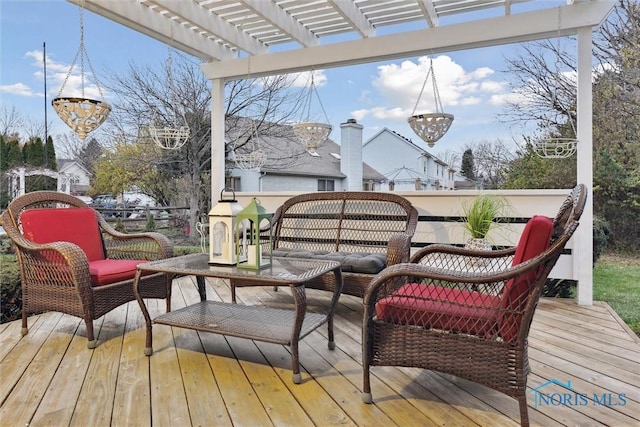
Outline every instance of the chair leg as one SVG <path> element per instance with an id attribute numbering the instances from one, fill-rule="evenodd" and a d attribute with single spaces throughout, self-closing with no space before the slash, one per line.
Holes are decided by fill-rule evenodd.
<path id="1" fill-rule="evenodd" d="M 526 395 L 523 396 L 519 396 L 517 399 L 519 403 L 520 414 L 521 422 L 521 426 L 524 427 L 529 427 L 528 408 L 526 399 Z"/>
<path id="2" fill-rule="evenodd" d="M 21 335 L 24 336 L 28 333 L 27 316 L 27 311 L 23 306 L 22 313 L 22 322 Z"/>
<path id="3" fill-rule="evenodd" d="M 97 346 L 97 341 L 94 336 L 93 322 L 92 319 L 85 319 L 87 337 L 88 341 L 87 346 L 90 349 L 95 349 Z"/>
<path id="4" fill-rule="evenodd" d="M 369 404 L 373 402 L 370 385 L 370 368 L 368 364 L 363 367 L 363 388 L 362 399 L 364 403 Z"/>

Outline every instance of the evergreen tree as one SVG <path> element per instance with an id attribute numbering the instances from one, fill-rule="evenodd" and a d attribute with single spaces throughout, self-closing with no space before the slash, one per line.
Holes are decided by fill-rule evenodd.
<path id="1" fill-rule="evenodd" d="M 8 170 L 7 164 L 8 152 L 8 148 L 7 144 L 3 135 L 0 135 L 0 174 L 1 174 Z"/>
<path id="2" fill-rule="evenodd" d="M 57 169 L 56 155 L 52 137 L 48 135 L 47 141 L 45 145 L 45 166 L 50 169 L 56 171 Z"/>
<path id="3" fill-rule="evenodd" d="M 18 141 L 14 139 L 7 142 L 7 154 L 6 161 L 8 170 L 16 167 L 24 165 L 24 160 L 22 152 L 19 145 Z"/>
<path id="4" fill-rule="evenodd" d="M 23 155 L 25 162 L 25 164 L 36 167 L 40 167 L 44 166 L 45 152 L 44 153 L 45 148 L 44 145 L 39 137 L 37 137 L 32 139 L 24 145 L 23 150 Z"/>
<path id="5" fill-rule="evenodd" d="M 461 174 L 468 179 L 474 181 L 476 180 L 476 176 L 475 169 L 473 153 L 471 149 L 466 149 L 463 154 L 461 164 Z"/>

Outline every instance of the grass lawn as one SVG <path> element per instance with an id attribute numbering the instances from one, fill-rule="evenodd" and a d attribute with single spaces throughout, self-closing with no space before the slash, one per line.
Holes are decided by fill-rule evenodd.
<path id="1" fill-rule="evenodd" d="M 597 262 L 594 270 L 593 287 L 593 300 L 607 302 L 635 333 L 640 337 L 640 259 L 637 257 L 609 255 L 603 255 Z"/>

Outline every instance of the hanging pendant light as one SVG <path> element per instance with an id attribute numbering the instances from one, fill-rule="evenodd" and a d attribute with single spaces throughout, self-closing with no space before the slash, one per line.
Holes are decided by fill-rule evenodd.
<path id="1" fill-rule="evenodd" d="M 173 22 L 171 23 L 171 42 L 169 48 L 167 62 L 167 73 L 171 98 L 169 102 L 171 106 L 170 111 L 165 118 L 161 121 L 157 109 L 154 113 L 152 122 L 148 127 L 148 131 L 149 135 L 156 145 L 163 149 L 172 150 L 178 149 L 185 145 L 190 136 L 190 129 L 184 115 L 176 105 L 180 105 L 179 97 L 175 89 L 172 75 L 173 55 L 172 57 L 173 41 Z"/>
<path id="2" fill-rule="evenodd" d="M 251 171 L 259 171 L 263 167 L 267 160 L 267 154 L 262 150 L 258 130 L 255 124 L 255 120 L 251 117 L 240 119 L 239 124 L 243 121 L 248 121 L 249 127 L 249 138 L 245 140 L 238 138 L 235 140 L 232 157 L 236 166 L 240 169 Z M 250 58 L 249 56 L 248 63 L 247 81 L 249 82 L 249 114 L 250 116 L 253 104 L 253 82 L 251 79 Z"/>
<path id="3" fill-rule="evenodd" d="M 534 144 L 534 149 L 537 155 L 542 158 L 553 159 L 558 159 L 571 157 L 576 153 L 578 144 L 576 127 L 571 112 L 564 108 L 561 108 L 563 116 L 566 116 L 570 126 L 571 132 L 574 137 L 555 137 L 550 129 L 556 126 L 558 122 L 557 117 L 555 121 L 550 119 L 546 120 L 545 127 L 549 133 L 547 137 L 537 140 Z M 555 82 L 556 86 L 553 91 L 552 105 L 562 105 L 561 101 L 557 100 L 557 95 L 563 86 L 562 82 L 563 78 L 560 72 L 560 65 L 562 62 L 560 53 L 561 49 L 560 39 L 561 17 L 560 11 L 558 8 L 558 17 L 556 57 L 555 69 L 556 67 Z"/>
<path id="4" fill-rule="evenodd" d="M 433 67 L 433 60 L 430 56 L 430 66 L 426 76 L 419 96 L 414 107 L 412 114 L 408 119 L 408 123 L 414 132 L 431 147 L 448 131 L 454 119 L 453 114 L 444 113 L 439 93 L 437 86 L 436 79 Z M 429 113 L 415 114 L 425 88 L 430 76 L 431 77 L 433 89 L 435 108 L 435 112 Z"/>
<path id="5" fill-rule="evenodd" d="M 85 56 L 90 67 L 92 75 L 96 76 L 84 45 L 84 33 L 83 8 L 80 6 L 80 44 L 78 50 L 59 92 L 57 97 L 52 100 L 52 106 L 61 119 L 83 140 L 86 138 L 87 134 L 99 127 L 107 118 L 111 110 L 109 104 L 104 101 L 96 100 L 85 97 L 84 92 L 85 75 L 84 72 L 84 62 Z M 63 97 L 61 96 L 78 58 L 80 56 L 81 76 L 81 97 Z M 102 99 L 104 97 L 96 79 L 96 86 Z"/>
<path id="6" fill-rule="evenodd" d="M 309 152 L 314 153 L 318 147 L 325 143 L 332 131 L 332 127 L 329 123 L 329 119 L 323 106 L 314 81 L 314 73 L 312 70 L 311 75 L 311 83 L 307 91 L 303 96 L 303 107 L 302 109 L 304 117 L 301 121 L 292 125 L 294 133 L 298 138 L 306 147 Z M 311 120 L 311 107 L 312 99 L 315 94 L 326 121 L 325 123 L 316 122 Z"/>

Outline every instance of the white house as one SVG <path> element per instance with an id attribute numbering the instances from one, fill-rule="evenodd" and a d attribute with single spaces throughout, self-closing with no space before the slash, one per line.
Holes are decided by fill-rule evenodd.
<path id="1" fill-rule="evenodd" d="M 383 189 L 400 191 L 415 190 L 454 190 L 456 181 L 461 179 L 453 168 L 409 139 L 385 127 L 363 144 L 363 160 L 373 168 L 383 173 L 386 179 Z"/>
<path id="2" fill-rule="evenodd" d="M 73 195 L 80 195 L 84 196 L 90 188 L 90 183 L 91 173 L 84 168 L 81 164 L 74 160 L 68 159 L 58 159 L 56 160 L 58 167 L 58 190 Z"/>

